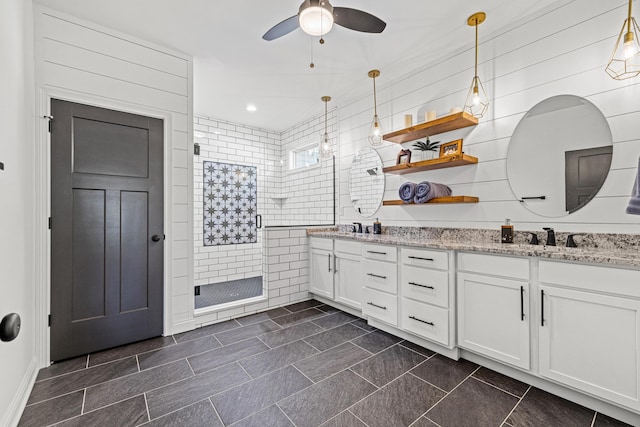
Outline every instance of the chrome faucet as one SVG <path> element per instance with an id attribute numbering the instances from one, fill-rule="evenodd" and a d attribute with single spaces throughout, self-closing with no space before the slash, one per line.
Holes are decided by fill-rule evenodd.
<path id="1" fill-rule="evenodd" d="M 362 223 L 357 222 L 353 222 L 354 226 L 357 225 L 357 230 L 355 226 L 354 228 L 354 232 L 359 233 L 363 233 Z"/>
<path id="2" fill-rule="evenodd" d="M 549 227 L 544 227 L 543 230 L 547 231 L 547 235 L 546 246 L 556 246 L 556 243 L 554 229 Z"/>

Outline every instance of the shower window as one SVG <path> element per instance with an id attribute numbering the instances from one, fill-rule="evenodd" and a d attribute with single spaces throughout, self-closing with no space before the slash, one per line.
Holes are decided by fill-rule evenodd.
<path id="1" fill-rule="evenodd" d="M 290 151 L 290 170 L 295 170 L 305 168 L 319 164 L 319 144 L 313 144 L 301 148 Z"/>

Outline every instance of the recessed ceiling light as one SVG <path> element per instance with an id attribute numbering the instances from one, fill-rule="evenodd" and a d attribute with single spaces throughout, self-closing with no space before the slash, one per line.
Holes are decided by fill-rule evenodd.
<path id="1" fill-rule="evenodd" d="M 258 109 L 257 108 L 254 104 L 248 104 L 246 108 L 248 110 L 246 111 L 254 112 Z"/>

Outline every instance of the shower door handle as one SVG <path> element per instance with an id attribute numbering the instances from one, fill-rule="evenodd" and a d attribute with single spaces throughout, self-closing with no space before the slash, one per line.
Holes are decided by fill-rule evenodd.
<path id="1" fill-rule="evenodd" d="M 262 217 L 259 213 L 257 216 L 256 214 L 256 221 L 257 227 L 258 229 L 262 228 Z"/>

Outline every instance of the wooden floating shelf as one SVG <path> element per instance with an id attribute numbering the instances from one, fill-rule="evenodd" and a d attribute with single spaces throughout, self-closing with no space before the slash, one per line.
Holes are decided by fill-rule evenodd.
<path id="1" fill-rule="evenodd" d="M 428 136 L 433 136 L 439 134 L 467 127 L 478 125 L 478 118 L 464 112 L 461 112 L 441 117 L 434 120 L 422 123 L 383 135 L 384 140 L 400 144 Z"/>
<path id="2" fill-rule="evenodd" d="M 429 160 L 415 162 L 387 167 L 383 168 L 383 172 L 389 174 L 399 174 L 399 175 L 424 171 L 453 167 L 475 164 L 478 164 L 478 158 L 463 153 Z"/>
<path id="3" fill-rule="evenodd" d="M 410 206 L 414 205 L 417 206 L 427 204 L 443 204 L 466 203 L 479 203 L 479 197 L 469 196 L 448 196 L 446 197 L 434 198 L 425 203 L 421 204 L 411 203 L 405 203 L 401 200 L 389 200 L 383 201 L 383 206 Z"/>

